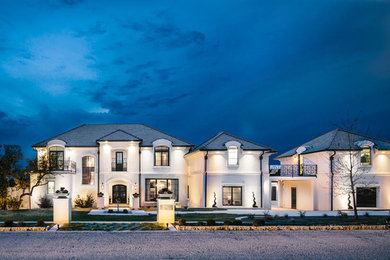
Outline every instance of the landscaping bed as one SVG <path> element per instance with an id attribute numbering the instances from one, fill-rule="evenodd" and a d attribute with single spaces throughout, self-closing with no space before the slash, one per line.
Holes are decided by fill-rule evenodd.
<path id="1" fill-rule="evenodd" d="M 163 230 L 167 230 L 166 226 L 162 224 L 154 223 L 70 223 L 72 224 L 67 224 L 61 227 L 58 231 L 144 231 Z"/>

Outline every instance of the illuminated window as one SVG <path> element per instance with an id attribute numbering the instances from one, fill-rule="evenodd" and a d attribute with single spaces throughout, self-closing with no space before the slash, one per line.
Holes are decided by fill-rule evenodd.
<path id="1" fill-rule="evenodd" d="M 238 147 L 236 146 L 229 146 L 228 151 L 228 165 L 238 165 Z"/>
<path id="2" fill-rule="evenodd" d="M 169 166 L 169 147 L 165 146 L 156 146 L 154 150 L 154 165 L 157 166 Z"/>
<path id="3" fill-rule="evenodd" d="M 50 194 L 55 193 L 55 182 L 53 181 L 48 181 L 47 186 L 47 193 Z"/>
<path id="4" fill-rule="evenodd" d="M 64 170 L 64 149 L 63 147 L 55 146 L 49 148 L 49 163 L 52 170 Z"/>
<path id="5" fill-rule="evenodd" d="M 82 184 L 93 184 L 94 182 L 94 172 L 95 168 L 94 163 L 94 157 L 90 156 L 84 156 L 82 159 Z"/>
<path id="6" fill-rule="evenodd" d="M 223 186 L 223 206 L 242 206 L 242 187 L 238 186 Z"/>
<path id="7" fill-rule="evenodd" d="M 172 194 L 172 198 L 176 201 L 178 201 L 179 196 L 179 192 L 178 179 L 145 179 L 145 185 L 146 189 L 145 200 L 148 201 L 156 201 L 159 194 L 163 193 L 167 193 Z"/>
<path id="8" fill-rule="evenodd" d="M 361 155 L 361 164 L 364 165 L 371 165 L 371 148 L 368 146 L 364 146 L 363 148 L 362 146 Z"/>
<path id="9" fill-rule="evenodd" d="M 300 153 L 298 156 L 299 166 L 299 175 L 303 175 L 303 157 Z"/>

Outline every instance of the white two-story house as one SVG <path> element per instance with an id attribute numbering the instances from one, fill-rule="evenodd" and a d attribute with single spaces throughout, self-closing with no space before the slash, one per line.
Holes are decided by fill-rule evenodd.
<path id="1" fill-rule="evenodd" d="M 348 182 L 348 178 L 339 177 L 347 169 L 342 169 L 337 165 L 353 165 L 354 179 L 357 204 L 358 208 L 390 209 L 390 142 L 385 141 L 343 130 L 336 129 L 311 140 L 280 155 L 276 159 L 280 161 L 280 170 L 271 175 L 271 200 L 273 207 L 282 208 L 289 208 L 303 210 L 342 210 L 352 208 L 351 193 L 345 186 Z"/>
<path id="2" fill-rule="evenodd" d="M 254 198 L 257 202 L 257 207 L 269 208 L 269 192 L 270 186 L 268 170 L 269 155 L 275 152 L 272 149 L 222 132 L 194 149 L 192 144 L 150 127 L 142 124 L 89 124 L 83 125 L 38 143 L 33 146 L 37 153 L 38 158 L 47 157 L 54 171 L 46 180 L 48 184 L 36 188 L 33 193 L 31 203 L 33 208 L 38 207 L 39 200 L 43 195 L 53 196 L 56 191 L 63 187 L 68 190 L 73 201 L 79 196 L 84 197 L 88 194 L 92 194 L 96 198 L 98 194 L 103 194 L 105 207 L 118 203 L 133 207 L 136 202 L 140 206 L 155 206 L 158 194 L 165 190 L 170 191 L 178 205 L 194 207 L 252 207 Z M 140 194 L 134 201 L 134 194 Z"/>

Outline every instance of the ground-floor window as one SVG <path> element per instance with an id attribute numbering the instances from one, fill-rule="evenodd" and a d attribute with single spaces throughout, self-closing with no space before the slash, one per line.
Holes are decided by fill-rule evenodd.
<path id="1" fill-rule="evenodd" d="M 178 179 L 146 179 L 145 182 L 146 191 L 145 200 L 148 201 L 156 201 L 159 193 L 164 193 L 164 191 L 172 192 L 172 198 L 176 201 L 180 200 L 179 199 L 179 190 L 178 183 L 179 183 Z"/>
<path id="2" fill-rule="evenodd" d="M 276 186 L 272 186 L 271 191 L 271 200 L 273 201 L 277 201 L 277 188 Z"/>
<path id="3" fill-rule="evenodd" d="M 55 182 L 53 181 L 48 181 L 47 184 L 47 193 L 50 194 L 55 193 Z"/>
<path id="4" fill-rule="evenodd" d="M 366 188 L 359 187 L 356 190 L 357 206 L 360 207 L 376 207 L 377 193 L 377 188 L 375 187 L 369 187 L 371 188 L 365 187 Z"/>
<path id="5" fill-rule="evenodd" d="M 238 186 L 223 186 L 223 206 L 242 206 L 242 187 Z"/>

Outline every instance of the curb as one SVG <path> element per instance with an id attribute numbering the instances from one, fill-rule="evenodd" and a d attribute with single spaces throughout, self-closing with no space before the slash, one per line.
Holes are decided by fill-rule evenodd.
<path id="1" fill-rule="evenodd" d="M 386 230 L 388 229 L 386 225 L 354 225 L 350 226 L 176 226 L 176 229 L 180 231 L 217 231 L 221 230 L 230 231 L 288 231 L 311 230 Z"/>

